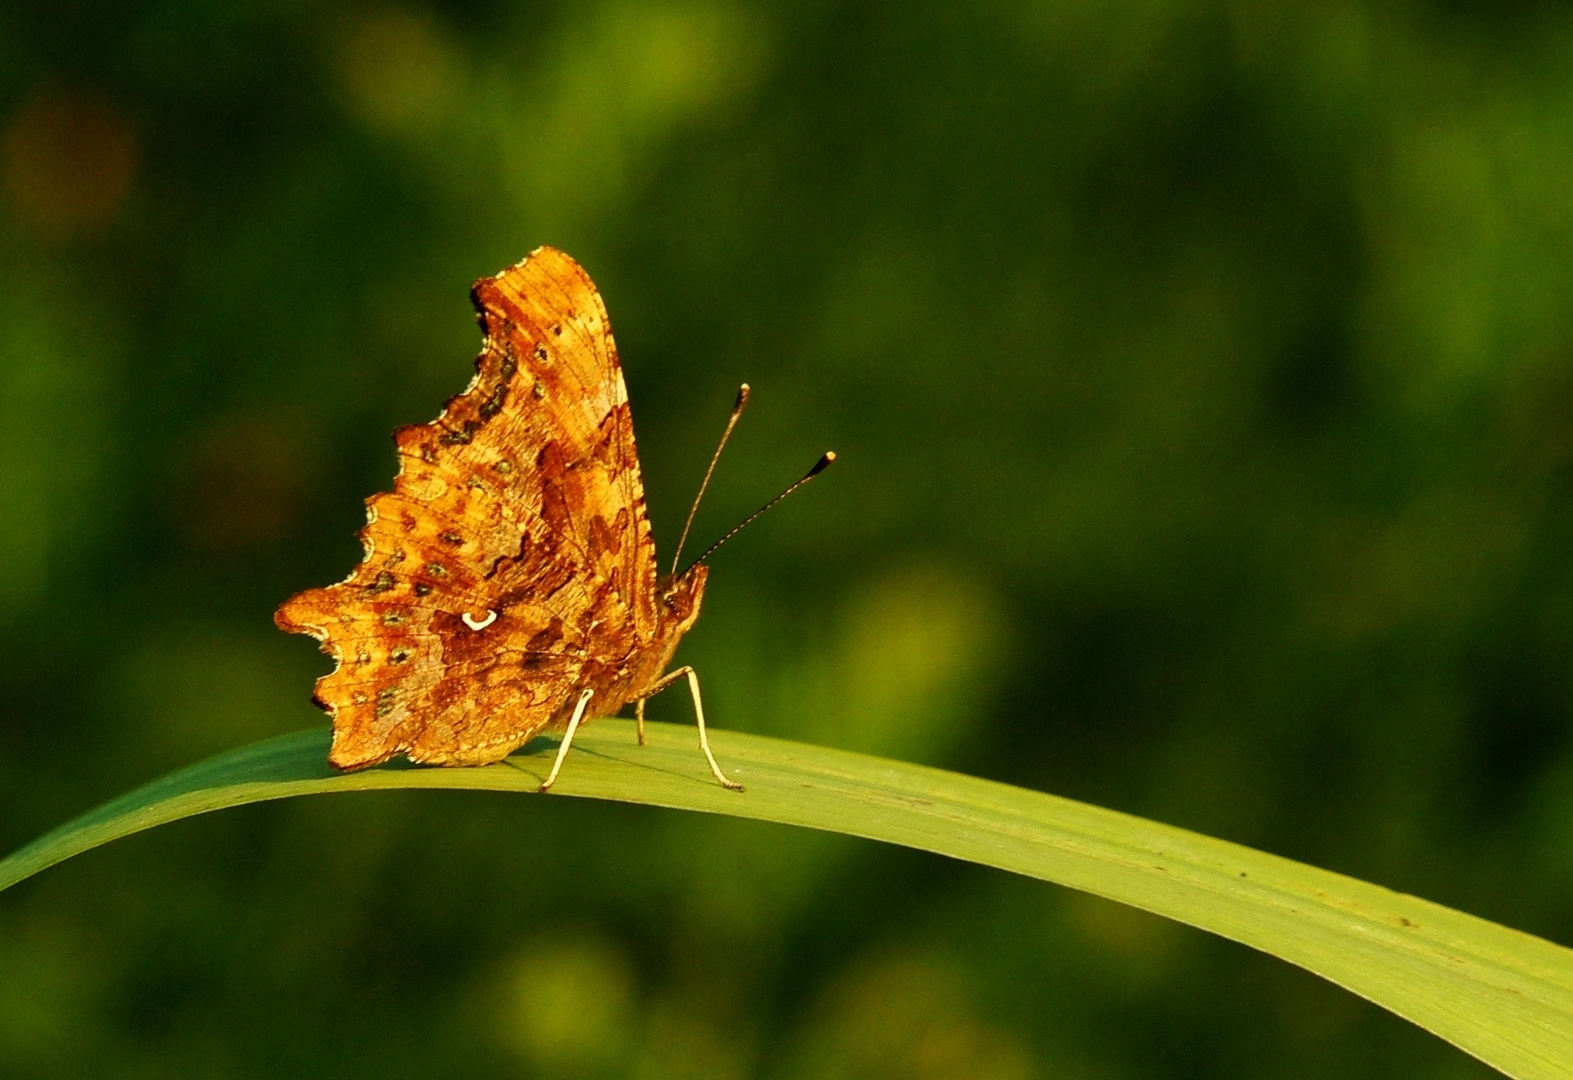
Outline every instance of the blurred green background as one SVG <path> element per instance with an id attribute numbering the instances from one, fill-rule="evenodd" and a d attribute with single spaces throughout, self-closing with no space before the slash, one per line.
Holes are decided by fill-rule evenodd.
<path id="1" fill-rule="evenodd" d="M 340 579 L 357 559 L 363 497 L 390 485 L 394 425 L 428 420 L 467 380 L 478 343 L 466 287 L 547 242 L 579 257 L 606 294 L 626 368 L 658 544 L 668 553 L 739 381 L 757 394 L 695 527 L 704 544 L 833 447 L 842 464 L 716 556 L 704 617 L 679 654 L 701 670 L 713 723 L 927 762 L 1112 806 L 1354 874 L 1565 942 L 1573 928 L 1573 10 L 1540 2 L 1073 0 L 331 4 L 303 0 L 6 1 L 0 14 L 0 840 L 7 851 L 103 799 L 215 751 L 324 722 L 306 699 L 329 661 L 270 622 L 286 595 Z M 1049 1078 L 1486 1076 L 1463 1054 L 1305 973 L 1205 935 L 1065 890 L 864 842 L 638 808 L 479 794 L 386 793 L 255 806 L 178 824 L 91 853 L 0 895 L 0 1076 L 17 1077 Z M 652 705 L 654 719 L 690 723 L 681 692 Z"/>

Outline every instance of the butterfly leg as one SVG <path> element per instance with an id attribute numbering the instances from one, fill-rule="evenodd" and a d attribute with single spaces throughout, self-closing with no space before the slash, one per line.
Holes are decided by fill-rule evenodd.
<path id="1" fill-rule="evenodd" d="M 543 793 L 549 790 L 556 780 L 564 760 L 588 703 L 594 693 L 593 689 L 587 688 L 581 693 L 575 708 L 549 774 L 538 790 Z"/>
<path id="2" fill-rule="evenodd" d="M 713 775 L 722 786 L 732 790 L 743 791 L 743 785 L 727 778 L 717 763 L 709 745 L 697 674 L 691 666 L 685 666 L 666 675 L 654 685 L 646 696 L 652 696 L 674 683 L 681 678 L 687 678 L 695 711 L 701 749 L 705 756 Z"/>
<path id="3" fill-rule="evenodd" d="M 646 698 L 640 698 L 635 702 L 638 745 L 642 746 L 646 745 L 645 722 L 645 710 Z"/>

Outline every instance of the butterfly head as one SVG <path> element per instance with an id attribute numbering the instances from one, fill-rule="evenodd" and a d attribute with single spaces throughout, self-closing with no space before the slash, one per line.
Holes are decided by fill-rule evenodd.
<path id="1" fill-rule="evenodd" d="M 686 632 L 697 619 L 708 574 L 708 567 L 703 564 L 696 564 L 681 574 L 668 576 L 661 579 L 657 587 L 663 622 L 674 624 L 679 633 Z"/>

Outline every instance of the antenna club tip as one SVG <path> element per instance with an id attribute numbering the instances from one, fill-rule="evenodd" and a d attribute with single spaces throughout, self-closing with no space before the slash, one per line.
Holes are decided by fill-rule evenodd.
<path id="1" fill-rule="evenodd" d="M 832 451 L 827 451 L 812 468 L 804 479 L 812 478 L 817 475 L 825 469 L 836 460 L 836 454 Z"/>
<path id="2" fill-rule="evenodd" d="M 751 387 L 746 383 L 742 383 L 738 391 L 734 408 L 734 413 L 741 409 L 745 405 L 749 398 L 751 393 Z"/>

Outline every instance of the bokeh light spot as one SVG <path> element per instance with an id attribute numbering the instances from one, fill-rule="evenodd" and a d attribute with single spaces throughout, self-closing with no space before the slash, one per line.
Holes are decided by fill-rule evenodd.
<path id="1" fill-rule="evenodd" d="M 183 538 L 192 546 L 214 552 L 265 547 L 288 535 L 297 520 L 315 470 L 311 468 L 312 448 L 308 434 L 313 428 L 294 417 L 250 415 L 222 419 L 201 434 L 188 454 L 172 511 Z"/>
<path id="2" fill-rule="evenodd" d="M 405 9 L 389 9 L 370 13 L 351 24 L 343 36 L 339 60 L 339 73 L 353 111 L 372 128 L 392 132 L 428 132 L 448 115 L 462 83 L 463 65 L 455 46 L 428 17 Z"/>
<path id="3" fill-rule="evenodd" d="M 554 1072 L 585 1072 L 616 1058 L 628 1042 L 628 1025 L 635 1019 L 633 975 L 629 961 L 614 944 L 601 937 L 580 932 L 561 939 L 529 944 L 518 954 L 500 1018 L 504 1039 L 527 1060 Z"/>
<path id="4" fill-rule="evenodd" d="M 860 964 L 828 992 L 819 1009 L 817 1022 L 806 1036 L 800 1066 L 790 1074 L 802 1078 L 938 1080 L 1026 1080 L 1035 1073 L 1031 1056 L 1019 1039 L 979 1017 L 960 978 L 946 966 L 920 957 L 891 957 Z"/>
<path id="5" fill-rule="evenodd" d="M 138 159 L 138 138 L 128 117 L 111 101 L 99 94 L 41 94 L 26 102 L 7 124 L 0 153 L 6 191 L 12 204 L 36 226 L 53 233 L 73 233 L 111 221 L 131 191 Z"/>

